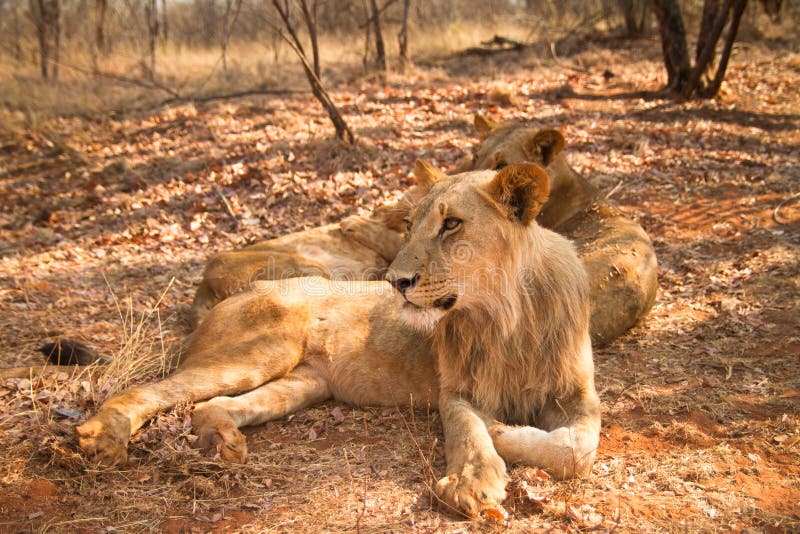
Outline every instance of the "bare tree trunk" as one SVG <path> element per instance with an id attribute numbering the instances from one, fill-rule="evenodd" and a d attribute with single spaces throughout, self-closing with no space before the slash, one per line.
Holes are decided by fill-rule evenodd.
<path id="1" fill-rule="evenodd" d="M 226 4 L 223 22 L 223 32 L 221 44 L 223 65 L 223 69 L 227 74 L 227 48 L 235 25 L 241 10 L 242 0 L 226 0 Z M 233 11 L 232 18 L 231 15 L 231 11 Z"/>
<path id="2" fill-rule="evenodd" d="M 61 0 L 52 0 L 51 8 L 51 12 L 53 32 L 53 57 L 51 73 L 53 80 L 58 80 L 59 72 L 60 53 L 61 43 L 62 17 Z"/>
<path id="3" fill-rule="evenodd" d="M 723 49 L 715 76 L 711 83 L 702 90 L 702 96 L 706 98 L 713 98 L 718 93 L 725 74 L 732 49 L 738 30 L 742 15 L 746 7 L 747 0 L 735 0 L 732 17 L 726 37 Z"/>
<path id="4" fill-rule="evenodd" d="M 20 30 L 21 23 L 19 15 L 19 6 L 15 5 L 13 8 L 14 18 L 14 40 L 15 60 L 18 64 L 22 59 L 22 45 L 21 28 Z"/>
<path id="5" fill-rule="evenodd" d="M 366 22 L 364 25 L 365 34 L 364 45 L 364 49 L 362 61 L 363 68 L 365 73 L 369 72 L 371 47 L 371 32 L 372 28 L 370 16 L 370 10 L 366 0 L 363 0 L 363 8 L 366 15 Z"/>
<path id="6" fill-rule="evenodd" d="M 701 64 L 701 58 L 711 37 L 713 31 L 722 6 L 721 0 L 704 0 L 695 56 L 695 65 Z M 714 55 L 712 54 L 701 75 L 701 83 L 705 84 L 710 83 L 711 79 L 710 72 L 714 65 Z M 716 40 L 712 41 L 716 44 Z"/>
<path id="7" fill-rule="evenodd" d="M 323 85 L 313 66 L 309 62 L 295 28 L 292 20 L 288 1 L 284 1 L 282 5 L 279 0 L 273 0 L 273 4 L 278 12 L 290 36 L 286 36 L 279 28 L 274 28 L 293 50 L 300 61 L 308 80 L 313 94 L 327 112 L 334 126 L 337 138 L 353 145 L 356 141 L 354 135 L 342 117 Z M 307 18 L 306 23 L 313 19 Z"/>
<path id="8" fill-rule="evenodd" d="M 704 24 L 706 33 L 698 41 L 697 57 L 695 65 L 687 82 L 681 89 L 681 94 L 686 98 L 690 98 L 699 87 L 704 87 L 706 82 L 710 83 L 711 79 L 709 72 L 713 64 L 716 46 L 726 23 L 731 6 L 731 0 L 726 0 L 721 9 L 717 6 L 713 6 L 707 10 L 705 4 L 701 29 Z M 710 23 L 706 20 L 706 11 L 715 16 Z M 706 0 L 706 4 L 715 2 L 715 0 Z"/>
<path id="9" fill-rule="evenodd" d="M 691 64 L 686 39 L 685 29 L 678 0 L 653 0 L 654 10 L 658 19 L 662 45 L 662 51 L 668 75 L 667 90 L 680 91 L 685 85 L 691 73 Z"/>
<path id="10" fill-rule="evenodd" d="M 148 50 L 149 54 L 148 77 L 151 80 L 155 78 L 156 66 L 156 48 L 159 26 L 157 0 L 145 0 L 145 15 L 148 32 Z"/>
<path id="11" fill-rule="evenodd" d="M 161 26 L 160 31 L 162 43 L 165 45 L 167 44 L 169 36 L 169 21 L 167 5 L 167 0 L 161 0 Z"/>
<path id="12" fill-rule="evenodd" d="M 385 71 L 387 70 L 387 66 L 384 42 L 382 34 L 380 19 L 380 12 L 378 9 L 376 0 L 370 0 L 371 18 L 375 35 L 376 55 L 376 63 L 378 70 Z"/>
<path id="13" fill-rule="evenodd" d="M 404 73 L 410 64 L 410 60 L 408 50 L 408 20 L 410 8 L 410 0 L 403 0 L 403 13 L 400 31 L 399 30 L 398 37 L 399 54 L 401 65 L 401 69 Z"/>
<path id="14" fill-rule="evenodd" d="M 39 59 L 41 76 L 46 81 L 49 77 L 49 71 L 51 36 L 52 31 L 47 0 L 29 0 L 30 15 L 37 32 L 37 38 L 39 45 Z"/>
<path id="15" fill-rule="evenodd" d="M 700 27 L 699 29 L 695 61 L 698 62 L 702 53 L 710 39 L 710 35 L 714 26 L 722 5 L 721 0 L 704 0 Z"/>
<path id="16" fill-rule="evenodd" d="M 107 9 L 107 0 L 95 0 L 95 48 L 98 54 L 103 55 L 106 53 L 105 27 L 105 21 Z"/>
<path id="17" fill-rule="evenodd" d="M 223 29 L 221 43 L 222 60 L 223 66 L 223 71 L 227 73 L 227 55 L 228 35 L 229 19 L 233 5 L 233 0 L 225 0 L 225 10 L 223 16 Z"/>
<path id="18" fill-rule="evenodd" d="M 311 8 L 310 9 L 306 0 L 300 0 L 300 3 L 303 16 L 309 35 L 312 51 L 314 73 L 319 79 L 320 75 L 320 64 L 317 31 L 317 0 L 313 1 Z"/>
<path id="19" fill-rule="evenodd" d="M 747 0 L 725 0 L 720 7 L 719 0 L 705 0 L 697 49 L 695 65 L 691 69 L 682 17 L 677 0 L 652 0 L 659 22 L 665 63 L 669 79 L 667 89 L 687 99 L 696 95 L 706 98 L 714 96 L 718 91 L 724 76 L 742 15 L 746 6 Z M 728 28 L 721 58 L 713 79 L 709 73 L 713 66 L 717 44 L 727 23 Z"/>
<path id="20" fill-rule="evenodd" d="M 644 24 L 647 7 L 646 0 L 616 0 L 624 19 L 626 35 L 630 37 L 643 35 L 644 30 Z"/>

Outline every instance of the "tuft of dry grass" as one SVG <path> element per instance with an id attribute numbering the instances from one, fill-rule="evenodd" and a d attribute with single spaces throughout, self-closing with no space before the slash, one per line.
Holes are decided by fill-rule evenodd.
<path id="1" fill-rule="evenodd" d="M 120 337 L 120 348 L 108 365 L 96 366 L 97 374 L 95 378 L 100 390 L 109 396 L 128 387 L 133 384 L 148 379 L 163 378 L 176 367 L 180 356 L 180 343 L 175 343 L 174 337 L 164 331 L 159 308 L 174 282 L 172 278 L 155 303 L 137 315 L 131 298 L 120 301 L 106 278 L 106 283 L 111 294 L 117 311 L 121 330 Z"/>

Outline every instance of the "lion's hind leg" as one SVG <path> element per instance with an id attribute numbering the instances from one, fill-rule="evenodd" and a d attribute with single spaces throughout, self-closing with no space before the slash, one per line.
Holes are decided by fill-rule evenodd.
<path id="1" fill-rule="evenodd" d="M 243 463 L 248 453 L 245 438 L 238 429 L 240 427 L 260 424 L 270 420 L 274 420 L 331 397 L 331 392 L 327 382 L 320 374 L 307 365 L 300 365 L 287 375 L 269 382 L 251 391 L 234 397 L 226 396 L 216 397 L 197 405 L 193 417 L 194 430 L 199 437 L 198 446 L 208 452 L 217 452 L 228 461 Z"/>

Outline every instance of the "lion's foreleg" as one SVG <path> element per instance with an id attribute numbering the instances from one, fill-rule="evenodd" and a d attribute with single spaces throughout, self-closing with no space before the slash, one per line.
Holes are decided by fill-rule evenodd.
<path id="1" fill-rule="evenodd" d="M 244 462 L 247 450 L 244 436 L 238 431 L 239 427 L 258 424 L 279 418 L 331 397 L 331 393 L 327 381 L 309 366 L 301 365 L 285 376 L 272 381 L 244 394 L 233 397 L 223 396 L 213 398 L 197 405 L 193 418 L 193 426 L 199 438 L 199 446 L 205 450 L 217 449 L 226 460 Z"/>
<path id="2" fill-rule="evenodd" d="M 507 462 L 539 467 L 547 471 L 556 479 L 566 479 L 589 474 L 595 458 L 599 441 L 600 425 L 599 402 L 594 394 L 563 405 L 555 402 L 546 407 L 542 415 L 543 420 L 559 421 L 558 425 L 546 426 L 550 431 L 528 426 L 509 426 L 497 423 L 490 428 L 490 433 L 497 451 Z"/>
<path id="3" fill-rule="evenodd" d="M 440 396 L 440 411 L 444 428 L 447 465 L 447 476 L 437 482 L 436 493 L 446 504 L 469 516 L 474 517 L 484 510 L 497 507 L 506 497 L 505 487 L 507 482 L 506 468 L 503 460 L 496 452 L 486 425 L 486 418 L 467 401 L 452 393 L 443 391 Z"/>

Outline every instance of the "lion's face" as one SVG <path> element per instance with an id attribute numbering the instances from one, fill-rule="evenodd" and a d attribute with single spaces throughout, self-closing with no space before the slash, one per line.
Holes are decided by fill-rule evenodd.
<path id="1" fill-rule="evenodd" d="M 451 311 L 478 305 L 487 295 L 504 291 L 515 281 L 509 279 L 507 266 L 513 253 L 514 245 L 527 230 L 547 197 L 549 184 L 547 175 L 541 167 L 530 165 L 512 165 L 499 172 L 479 171 L 449 177 L 419 161 L 415 169 L 418 183 L 429 190 L 412 208 L 407 218 L 407 240 L 389 269 L 387 277 L 397 291 L 405 319 L 422 330 L 431 330 L 444 315 Z"/>
<path id="2" fill-rule="evenodd" d="M 563 149 L 565 142 L 561 133 L 551 129 L 538 130 L 520 125 L 506 125 L 498 126 L 480 115 L 476 115 L 474 122 L 482 143 L 476 147 L 473 157 L 472 169 L 493 169 L 498 170 L 510 164 L 528 162 L 547 167 Z"/>

